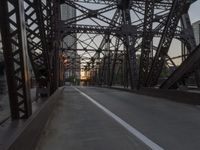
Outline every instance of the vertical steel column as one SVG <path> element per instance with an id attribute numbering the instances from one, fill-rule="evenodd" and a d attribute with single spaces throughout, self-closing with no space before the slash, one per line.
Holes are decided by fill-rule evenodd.
<path id="1" fill-rule="evenodd" d="M 106 60 L 106 56 L 104 55 L 103 60 L 102 64 L 103 62 L 101 69 L 101 79 L 100 82 L 102 86 L 105 82 L 105 68 L 106 64 L 105 66 Z"/>
<path id="2" fill-rule="evenodd" d="M 118 37 L 115 45 L 116 46 L 115 49 L 112 63 L 111 72 L 109 84 L 109 86 L 112 86 L 115 73 L 116 61 L 117 61 L 118 53 L 119 44 L 119 40 Z"/>
<path id="3" fill-rule="evenodd" d="M 30 95 L 30 83 L 28 65 L 27 57 L 28 59 L 27 49 L 26 30 L 25 19 L 24 4 L 23 0 L 0 0 L 0 25 L 2 37 L 3 50 L 6 66 L 6 72 L 7 76 L 8 88 L 10 104 L 11 116 L 13 120 L 23 118 L 27 118 L 31 115 L 32 111 Z"/>
<path id="4" fill-rule="evenodd" d="M 64 79 L 65 79 L 64 76 L 64 60 L 63 53 L 61 53 L 60 60 L 59 66 L 60 64 L 59 69 L 60 67 L 59 71 L 60 69 L 59 73 L 60 77 L 59 78 L 59 86 L 63 86 L 65 82 Z"/>
<path id="5" fill-rule="evenodd" d="M 135 41 L 136 41 L 135 37 L 131 37 L 130 35 L 126 35 L 124 39 L 124 43 L 126 47 L 127 54 L 127 58 L 129 70 L 128 69 L 129 73 L 129 74 L 131 89 L 133 89 L 137 88 L 138 82 L 138 71 L 136 62 L 135 45 Z M 130 11 L 129 9 L 122 9 L 122 16 L 124 25 L 126 25 L 131 26 L 131 22 Z"/>
<path id="6" fill-rule="evenodd" d="M 124 87 L 128 87 L 129 85 L 128 81 L 129 79 L 129 71 L 128 73 L 129 68 L 128 65 L 129 67 L 128 63 L 127 56 L 128 58 L 127 51 L 128 50 L 124 50 L 123 61 L 123 83 Z M 123 48 L 125 49 L 125 47 Z"/>
<path id="7" fill-rule="evenodd" d="M 109 85 L 110 77 L 110 71 L 111 57 L 110 44 L 110 40 L 109 37 L 106 45 L 106 49 L 108 52 L 106 57 L 107 57 L 106 71 L 106 85 Z"/>
<path id="8" fill-rule="evenodd" d="M 139 80 L 139 84 L 143 86 L 147 86 L 145 84 L 149 70 L 150 66 L 150 62 L 149 58 L 151 50 L 151 46 L 153 37 L 152 26 L 153 26 L 153 22 L 154 8 L 155 0 L 146 0 L 145 5 L 144 23 L 143 26 L 143 34 L 142 45 L 141 52 L 140 63 Z"/>
<path id="9" fill-rule="evenodd" d="M 61 42 L 60 30 L 59 25 L 61 16 L 60 15 L 60 0 L 53 0 L 52 13 L 52 27 L 52 40 L 51 42 L 53 43 L 52 48 L 52 52 L 53 56 L 52 61 L 52 68 L 53 80 L 51 86 L 51 93 L 53 93 L 59 86 L 59 67 L 60 59 L 59 57 Z"/>

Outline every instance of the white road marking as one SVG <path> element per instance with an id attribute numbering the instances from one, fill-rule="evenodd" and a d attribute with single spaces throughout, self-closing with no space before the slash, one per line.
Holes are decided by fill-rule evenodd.
<path id="1" fill-rule="evenodd" d="M 111 117 L 117 122 L 121 125 L 132 134 L 140 140 L 149 147 L 153 150 L 163 150 L 165 149 L 161 147 L 157 144 L 148 138 L 136 129 L 123 120 L 119 117 L 103 106 L 92 98 L 86 94 L 75 87 L 74 88 L 75 90 L 79 92 L 79 93 L 85 97 L 98 107 L 104 111 L 105 113 Z"/>

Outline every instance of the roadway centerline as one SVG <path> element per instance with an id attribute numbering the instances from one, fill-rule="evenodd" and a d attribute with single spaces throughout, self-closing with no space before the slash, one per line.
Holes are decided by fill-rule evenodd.
<path id="1" fill-rule="evenodd" d="M 123 120 L 115 114 L 99 103 L 85 93 L 75 87 L 73 87 L 77 92 L 78 90 L 78 92 L 89 100 L 99 108 L 105 112 L 105 113 L 111 117 L 117 122 L 121 125 L 133 135 L 136 137 L 146 145 L 153 150 L 164 150 L 164 148 L 163 148 L 151 140 L 136 129 L 132 126 Z"/>

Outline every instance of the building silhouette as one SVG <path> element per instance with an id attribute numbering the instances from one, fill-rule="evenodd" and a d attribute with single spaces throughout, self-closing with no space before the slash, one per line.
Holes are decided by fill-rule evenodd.
<path id="1" fill-rule="evenodd" d="M 200 20 L 192 24 L 194 33 L 195 39 L 197 45 L 200 44 Z"/>
<path id="2" fill-rule="evenodd" d="M 80 57 L 76 51 L 73 50 L 76 49 L 77 49 L 76 40 L 76 34 L 71 34 L 73 35 L 66 36 L 64 37 L 63 42 L 63 49 L 67 58 L 67 62 L 68 62 L 66 66 L 65 74 L 65 78 L 67 79 L 71 78 L 78 79 L 79 81 L 80 77 Z M 76 16 L 76 10 L 72 7 L 65 4 L 62 4 L 61 7 L 61 20 L 63 21 L 72 18 Z"/>

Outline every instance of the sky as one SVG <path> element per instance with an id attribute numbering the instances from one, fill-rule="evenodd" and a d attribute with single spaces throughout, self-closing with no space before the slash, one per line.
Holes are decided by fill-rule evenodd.
<path id="1" fill-rule="evenodd" d="M 189 10 L 189 13 L 192 24 L 193 23 L 199 20 L 200 20 L 200 0 L 198 0 L 192 4 Z"/>

